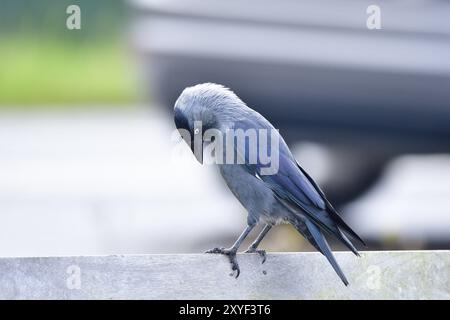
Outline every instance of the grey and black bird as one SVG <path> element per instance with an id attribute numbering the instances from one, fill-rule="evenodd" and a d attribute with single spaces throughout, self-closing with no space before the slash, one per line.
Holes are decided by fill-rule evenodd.
<path id="1" fill-rule="evenodd" d="M 259 253 L 265 261 L 265 252 L 258 249 L 258 245 L 273 226 L 280 223 L 289 223 L 319 251 L 325 256 L 345 285 L 348 285 L 348 281 L 334 257 L 325 237 L 327 235 L 335 237 L 358 257 L 359 253 L 350 239 L 356 240 L 365 245 L 363 241 L 344 221 L 328 200 L 319 186 L 297 162 L 286 143 L 268 120 L 245 104 L 238 96 L 229 89 L 221 85 L 210 83 L 206 83 L 185 88 L 174 105 L 174 118 L 177 129 L 189 132 L 191 137 L 185 139 L 199 162 L 203 162 L 203 135 L 208 129 L 213 129 L 226 135 L 230 130 L 265 130 L 277 136 L 277 172 L 264 175 L 262 171 L 268 166 L 258 157 L 252 163 L 248 156 L 248 146 L 243 150 L 227 150 L 223 152 L 233 152 L 233 157 L 240 157 L 241 162 L 216 164 L 222 176 L 229 188 L 247 211 L 247 226 L 234 244 L 229 248 L 215 248 L 206 252 L 227 255 L 237 278 L 240 272 L 236 256 L 238 248 L 254 227 L 259 223 L 264 223 L 264 227 L 256 239 L 245 252 L 250 253 Z M 258 148 L 266 148 L 269 154 L 270 145 L 262 143 Z M 196 139 L 201 141 L 200 145 L 193 143 Z"/>

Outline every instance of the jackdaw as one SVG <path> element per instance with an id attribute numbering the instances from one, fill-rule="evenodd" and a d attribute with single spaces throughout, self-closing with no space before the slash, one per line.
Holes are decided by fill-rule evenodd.
<path id="1" fill-rule="evenodd" d="M 228 255 L 233 270 L 238 278 L 240 271 L 236 257 L 237 249 L 259 221 L 265 224 L 260 234 L 245 252 L 260 254 L 265 262 L 265 251 L 257 249 L 258 245 L 273 226 L 279 223 L 289 223 L 319 251 L 326 257 L 345 285 L 348 285 L 348 281 L 340 268 L 331 251 L 324 234 L 333 235 L 358 257 L 359 253 L 348 237 L 355 239 L 365 245 L 363 241 L 341 218 L 318 185 L 303 168 L 299 165 L 281 136 L 268 120 L 245 104 L 240 98 L 229 89 L 221 85 L 210 83 L 203 83 L 184 89 L 174 105 L 174 119 L 176 127 L 193 152 L 199 162 L 203 164 L 203 154 L 204 144 L 218 143 L 224 151 L 215 150 L 216 164 L 228 187 L 248 212 L 247 226 L 231 248 L 214 248 L 206 252 Z M 236 143 L 238 129 L 244 132 L 257 131 L 256 140 L 251 141 L 250 135 L 244 137 L 244 143 Z M 216 132 L 214 139 L 204 139 L 208 130 Z M 269 157 L 276 165 L 272 173 L 268 170 L 271 164 L 266 161 Z M 232 139 L 228 139 L 231 131 L 234 135 Z M 216 160 L 219 155 L 222 161 Z M 257 145 L 255 149 L 252 143 Z"/>

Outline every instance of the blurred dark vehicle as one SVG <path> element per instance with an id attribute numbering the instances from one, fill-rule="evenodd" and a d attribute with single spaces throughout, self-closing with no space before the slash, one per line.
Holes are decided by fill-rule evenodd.
<path id="1" fill-rule="evenodd" d="M 263 1 L 135 0 L 130 3 L 134 9 L 133 42 L 141 55 L 144 73 L 152 90 L 151 96 L 170 109 L 184 87 L 203 82 L 216 82 L 230 87 L 246 102 L 273 122 L 289 142 L 305 140 L 324 144 L 335 153 L 336 172 L 345 178 L 338 183 L 324 186 L 336 201 L 347 201 L 375 180 L 386 162 L 394 156 L 405 153 L 450 152 L 450 2 L 438 0 L 378 1 Z M 381 30 L 369 30 L 366 25 L 368 6 L 374 4 L 381 8 Z"/>

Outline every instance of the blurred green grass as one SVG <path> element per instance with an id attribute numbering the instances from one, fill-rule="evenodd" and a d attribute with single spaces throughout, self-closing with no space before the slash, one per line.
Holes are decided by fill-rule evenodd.
<path id="1" fill-rule="evenodd" d="M 0 108 L 65 108 L 75 106 L 129 106 L 140 100 L 136 77 L 136 66 L 127 46 L 127 27 L 129 23 L 128 5 L 122 0 L 2 0 L 0 12 Z M 79 5 L 81 14 L 81 30 L 68 30 L 66 26 L 67 7 L 74 4 Z"/>
<path id="2" fill-rule="evenodd" d="M 113 104 L 120 105 L 131 104 L 139 99 L 134 80 L 132 60 L 119 40 L 97 41 L 96 43 L 79 41 L 65 41 L 60 38 L 46 37 L 40 38 L 36 35 L 32 37 L 23 36 L 6 39 L 0 42 L 0 107 L 20 106 L 27 108 L 41 105 L 62 107 L 66 105 L 94 104 L 109 105 Z"/>

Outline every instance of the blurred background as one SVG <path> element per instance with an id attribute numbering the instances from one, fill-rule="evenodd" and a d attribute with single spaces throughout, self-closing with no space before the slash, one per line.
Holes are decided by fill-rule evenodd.
<path id="1" fill-rule="evenodd" d="M 109 1 L 3 0 L 0 5 L 0 256 L 25 256 L 148 253 L 201 252 L 213 246 L 230 246 L 246 224 L 245 211 L 229 192 L 214 166 L 201 167 L 192 156 L 180 157 L 187 147 L 173 137 L 172 105 L 184 87 L 203 82 L 216 82 L 230 87 L 246 102 L 273 122 L 293 149 L 300 164 L 315 177 L 347 221 L 368 243 L 368 250 L 397 249 L 450 249 L 450 58 L 450 2 L 441 0 L 346 1 L 251 1 L 151 0 Z M 261 246 L 269 250 L 292 251 L 313 249 L 289 226 L 279 226 L 268 235 Z M 81 29 L 69 30 L 66 25 L 68 5 L 78 5 L 81 12 Z M 367 7 L 374 4 L 381 9 L 381 30 L 369 30 Z"/>

